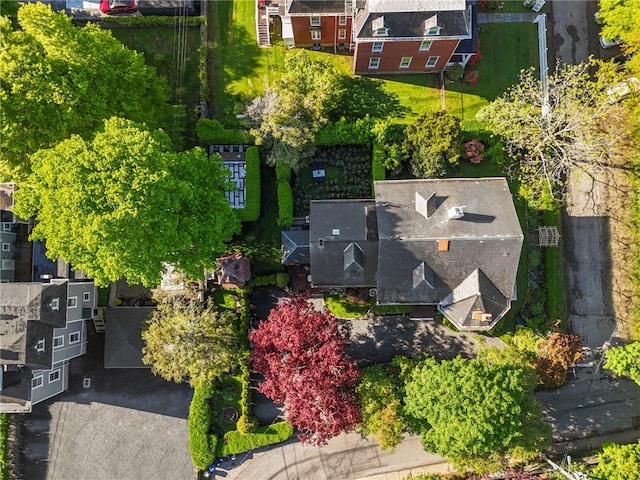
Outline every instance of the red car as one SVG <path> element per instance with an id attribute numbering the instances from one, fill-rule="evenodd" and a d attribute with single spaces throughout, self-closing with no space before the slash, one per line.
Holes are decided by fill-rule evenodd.
<path id="1" fill-rule="evenodd" d="M 137 7 L 136 6 L 136 0 L 100 0 L 100 11 L 106 14 L 127 13 L 135 12 Z"/>

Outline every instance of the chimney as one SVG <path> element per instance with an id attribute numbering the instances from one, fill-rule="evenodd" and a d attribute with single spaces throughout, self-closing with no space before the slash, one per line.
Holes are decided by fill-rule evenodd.
<path id="1" fill-rule="evenodd" d="M 463 217 L 464 215 L 464 206 L 454 206 L 448 210 L 448 218 L 451 219 L 459 219 Z"/>
<path id="2" fill-rule="evenodd" d="M 415 207 L 416 211 L 426 218 L 428 218 L 435 212 L 437 204 L 436 203 L 436 197 L 435 193 L 431 193 L 426 199 L 419 193 L 415 191 Z"/>

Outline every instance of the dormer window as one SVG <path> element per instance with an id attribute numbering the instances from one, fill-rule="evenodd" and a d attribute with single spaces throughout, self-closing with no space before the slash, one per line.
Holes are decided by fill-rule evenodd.
<path id="1" fill-rule="evenodd" d="M 424 36 L 436 36 L 440 34 L 440 30 L 441 28 L 438 24 L 438 20 L 437 15 L 433 15 L 433 16 L 429 18 L 425 21 L 425 25 Z"/>
<path id="2" fill-rule="evenodd" d="M 59 297 L 57 297 L 51 300 L 50 306 L 53 311 L 58 311 L 59 309 Z"/>
<path id="3" fill-rule="evenodd" d="M 38 353 L 42 353 L 45 351 L 46 345 L 46 340 L 43 338 L 38 341 L 36 346 L 36 350 Z"/>
<path id="4" fill-rule="evenodd" d="M 320 27 L 321 25 L 321 17 L 319 16 L 311 16 L 310 19 L 310 26 L 313 27 Z"/>
<path id="5" fill-rule="evenodd" d="M 385 27 L 384 20 L 384 16 L 380 16 L 382 17 L 377 18 L 372 21 L 372 24 L 373 36 L 388 36 L 388 33 L 389 29 Z"/>

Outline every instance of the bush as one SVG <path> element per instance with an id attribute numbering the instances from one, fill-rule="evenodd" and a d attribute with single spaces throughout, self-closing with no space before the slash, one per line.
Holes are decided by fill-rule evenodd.
<path id="1" fill-rule="evenodd" d="M 177 16 L 169 16 L 149 15 L 147 16 L 141 15 L 139 16 L 110 16 L 103 19 L 100 23 L 101 25 L 118 24 L 154 26 L 161 26 L 174 27 Z M 186 20 L 187 26 L 195 27 L 205 23 L 205 16 L 189 16 Z"/>
<path id="2" fill-rule="evenodd" d="M 293 223 L 294 207 L 293 194 L 291 186 L 288 182 L 280 182 L 277 186 L 277 193 L 279 212 L 277 222 L 279 226 L 288 226 Z"/>
<path id="3" fill-rule="evenodd" d="M 204 118 L 199 120 L 196 125 L 196 133 L 200 141 L 205 144 L 253 144 L 253 137 L 246 132 L 239 130 L 227 129 L 217 120 Z"/>
<path id="4" fill-rule="evenodd" d="M 269 285 L 276 285 L 277 283 L 277 278 L 276 274 L 271 274 L 270 276 L 269 274 L 269 279 L 268 281 Z"/>
<path id="5" fill-rule="evenodd" d="M 373 182 L 378 181 L 385 180 L 386 176 L 386 171 L 385 167 L 383 163 L 385 158 L 385 153 L 384 146 L 377 141 L 373 143 L 372 162 L 372 178 Z M 372 193 L 375 195 L 375 192 Z"/>
<path id="6" fill-rule="evenodd" d="M 255 221 L 260 217 L 261 197 L 260 160 L 258 147 L 252 146 L 247 149 L 245 159 L 246 163 L 245 168 L 246 172 L 245 183 L 245 187 L 246 199 L 245 208 L 236 210 L 239 218 L 242 222 Z"/>
<path id="7" fill-rule="evenodd" d="M 315 144 L 319 146 L 348 145 L 370 145 L 372 137 L 371 131 L 372 119 L 367 115 L 363 118 L 358 119 L 354 122 L 349 122 L 343 117 L 336 122 L 327 122 L 323 129 L 317 132 L 315 138 Z"/>
<path id="8" fill-rule="evenodd" d="M 464 146 L 466 156 L 472 164 L 479 164 L 483 159 L 483 155 L 485 148 L 481 141 L 477 139 L 473 139 L 465 143 Z"/>
<path id="9" fill-rule="evenodd" d="M 381 315 L 402 315 L 412 312 L 414 307 L 409 305 L 376 305 L 374 304 L 371 309 L 373 313 Z"/>
<path id="10" fill-rule="evenodd" d="M 213 397 L 214 390 L 212 385 L 195 387 L 188 418 L 189 440 L 189 448 L 194 466 L 201 470 L 205 469 L 216 459 L 217 436 L 208 434 L 211 423 L 211 410 L 209 404 L 209 399 Z"/>
<path id="11" fill-rule="evenodd" d="M 288 285 L 290 280 L 289 276 L 285 273 L 277 273 L 276 276 L 276 286 L 280 288 L 283 288 Z"/>
<path id="12" fill-rule="evenodd" d="M 262 447 L 283 442 L 293 435 L 293 429 L 287 422 L 283 421 L 264 427 L 257 428 L 254 433 L 250 433 L 243 435 L 235 431 L 224 434 L 224 442 L 220 442 L 217 452 L 219 457 L 247 452 Z"/>
<path id="13" fill-rule="evenodd" d="M 10 417 L 6 414 L 0 414 L 0 480 L 8 480 L 11 473 L 9 451 L 9 431 Z"/>

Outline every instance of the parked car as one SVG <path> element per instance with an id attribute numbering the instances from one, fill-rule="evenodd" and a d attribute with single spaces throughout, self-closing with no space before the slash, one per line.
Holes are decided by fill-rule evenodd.
<path id="1" fill-rule="evenodd" d="M 599 25 L 603 25 L 602 13 L 599 11 L 594 14 L 594 19 L 595 23 Z"/>
<path id="2" fill-rule="evenodd" d="M 100 11 L 106 14 L 129 13 L 137 11 L 136 0 L 100 0 Z"/>
<path id="3" fill-rule="evenodd" d="M 602 36 L 599 37 L 599 42 L 602 48 L 604 49 L 608 49 L 614 46 L 619 45 L 622 43 L 622 39 L 615 39 L 611 40 L 607 39 Z"/>
<path id="4" fill-rule="evenodd" d="M 630 94 L 634 92 L 640 92 L 640 80 L 635 77 L 631 77 L 607 89 L 607 94 L 609 98 L 609 103 L 613 104 L 621 100 Z"/>

